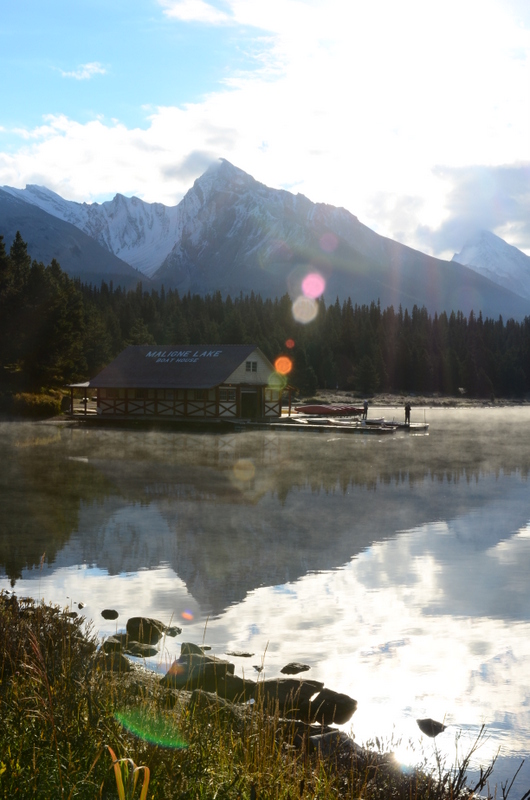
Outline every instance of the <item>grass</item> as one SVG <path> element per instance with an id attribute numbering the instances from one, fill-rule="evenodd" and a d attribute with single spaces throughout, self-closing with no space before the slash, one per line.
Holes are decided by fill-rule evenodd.
<path id="1" fill-rule="evenodd" d="M 281 720 L 275 705 L 265 708 L 259 697 L 254 704 L 230 704 L 204 692 L 180 692 L 162 687 L 157 677 L 138 668 L 126 673 L 106 672 L 98 666 L 96 637 L 85 631 L 83 620 L 67 611 L 0 593 L 0 798 L 112 798 L 120 800 L 199 800 L 214 799 L 341 800 L 454 800 L 475 793 L 487 794 L 492 764 L 484 771 L 476 786 L 467 786 L 466 770 L 481 738 L 459 763 L 448 767 L 439 761 L 433 769 L 424 764 L 405 774 L 392 758 L 392 744 L 374 743 L 370 750 L 356 757 L 341 750 L 325 757 L 320 750 L 295 745 L 300 732 L 298 723 Z M 506 798 L 510 787 L 504 785 L 496 796 Z"/>

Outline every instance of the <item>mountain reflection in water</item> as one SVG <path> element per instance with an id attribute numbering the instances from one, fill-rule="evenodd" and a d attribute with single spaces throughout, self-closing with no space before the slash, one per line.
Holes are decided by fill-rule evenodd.
<path id="1" fill-rule="evenodd" d="M 530 464 L 530 409 L 520 409 L 428 410 L 429 435 L 364 436 L 262 432 L 222 435 L 121 431 L 13 423 L 0 424 L 0 455 L 4 466 L 0 480 L 0 586 L 67 605 L 81 601 L 103 635 L 116 629 L 100 619 L 101 608 L 111 606 L 119 611 L 118 629 L 130 615 L 143 614 L 178 623 L 185 629 L 181 637 L 167 642 L 158 667 L 178 653 L 180 640 L 207 641 L 217 652 L 250 648 L 270 678 L 289 660 L 303 660 L 312 666 L 311 676 L 360 701 L 352 724 L 358 741 L 386 733 L 419 739 L 414 719 L 428 715 L 452 725 L 435 743 L 453 757 L 455 731 L 471 739 L 484 721 L 491 739 L 479 756 L 484 762 L 503 745 L 495 780 L 506 780 L 516 758 L 530 750 L 529 630 L 530 505 L 528 499 L 528 471 Z M 239 671 L 253 667 L 240 659 Z M 529 771 L 518 782 L 529 782 Z"/>

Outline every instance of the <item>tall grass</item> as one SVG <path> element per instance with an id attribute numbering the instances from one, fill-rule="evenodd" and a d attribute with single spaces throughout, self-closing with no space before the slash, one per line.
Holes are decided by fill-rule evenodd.
<path id="1" fill-rule="evenodd" d="M 81 620 L 57 608 L 0 595 L 0 798 L 112 798 L 120 800 L 196 800 L 217 799 L 338 800 L 455 800 L 474 792 L 488 795 L 488 768 L 476 786 L 467 786 L 466 771 L 473 751 L 456 765 L 423 766 L 405 774 L 392 758 L 392 742 L 361 752 L 341 748 L 328 754 L 308 742 L 308 731 L 298 722 L 280 719 L 277 702 L 266 703 L 258 691 L 255 703 L 230 704 L 202 691 L 180 692 L 163 687 L 156 676 L 138 668 L 123 674 L 106 671 L 96 656 L 97 641 Z M 501 787 L 498 796 L 506 797 L 510 787 Z"/>

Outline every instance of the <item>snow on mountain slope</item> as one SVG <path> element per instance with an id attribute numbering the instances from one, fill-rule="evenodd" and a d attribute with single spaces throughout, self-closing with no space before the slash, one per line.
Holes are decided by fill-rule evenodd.
<path id="1" fill-rule="evenodd" d="M 299 259 L 295 251 L 314 249 L 315 245 L 312 221 L 318 207 L 304 196 L 269 188 L 222 158 L 196 180 L 179 204 L 179 236 L 174 247 L 155 276 L 159 280 L 168 282 L 182 290 L 211 291 L 218 282 L 224 292 L 235 292 L 252 281 L 254 290 L 271 292 L 271 280 L 280 294 L 286 291 L 285 273 L 289 262 Z M 281 272 L 281 283 L 277 278 Z"/>
<path id="2" fill-rule="evenodd" d="M 450 262 L 439 260 L 373 232 L 346 209 L 310 201 L 306 196 L 268 187 L 222 158 L 197 179 L 177 206 L 168 207 L 118 195 L 110 202 L 88 204 L 67 201 L 45 187 L 27 186 L 25 190 L 4 188 L 14 202 L 74 226 L 96 244 L 165 287 L 200 294 L 216 292 L 233 295 L 256 293 L 265 297 L 302 296 L 304 280 L 310 272 L 318 272 L 323 281 L 325 302 L 349 299 L 360 305 L 378 301 L 382 307 L 406 308 L 425 306 L 431 313 L 457 309 L 465 312 L 482 310 L 483 316 L 524 318 L 528 313 L 529 284 L 521 279 L 510 290 L 498 282 L 504 266 L 496 263 L 489 275 L 481 267 L 462 265 L 464 250 Z M 502 246 L 528 260 L 523 254 L 493 236 L 497 254 Z M 511 266 L 504 277 L 514 283 L 515 270 Z"/>
<path id="3" fill-rule="evenodd" d="M 454 254 L 452 261 L 465 265 L 497 284 L 506 288 L 522 297 L 530 298 L 530 257 L 491 232 L 487 231 L 480 231 L 476 236 L 467 241 L 460 253 Z"/>
<path id="4" fill-rule="evenodd" d="M 409 308 L 425 306 L 431 313 L 459 309 L 468 314 L 473 307 L 487 316 L 523 317 L 528 311 L 528 302 L 459 263 L 439 260 L 375 233 L 345 209 L 311 201 L 303 195 L 267 187 L 225 160 L 220 160 L 198 178 L 179 204 L 179 236 L 173 249 L 152 279 L 181 293 L 205 294 L 218 291 L 235 296 L 252 292 L 268 297 L 290 296 L 296 299 L 304 294 L 304 281 L 310 272 L 317 272 L 323 280 L 325 303 L 348 298 L 360 305 L 379 301 L 382 307 Z"/>
<path id="5" fill-rule="evenodd" d="M 160 203 L 147 203 L 135 197 L 127 198 L 120 194 L 116 195 L 112 201 L 90 204 L 67 201 L 45 187 L 29 185 L 23 190 L 3 186 L 4 191 L 16 197 L 40 208 L 50 214 L 74 225 L 95 240 L 102 246 L 147 276 L 151 276 L 159 267 L 173 247 L 178 237 L 178 207 L 167 207 Z"/>

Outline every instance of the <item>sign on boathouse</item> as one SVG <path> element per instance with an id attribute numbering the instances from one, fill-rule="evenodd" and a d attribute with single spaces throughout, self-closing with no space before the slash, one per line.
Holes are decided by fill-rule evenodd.
<path id="1" fill-rule="evenodd" d="M 88 382 L 88 390 L 96 393 L 97 413 L 103 416 L 116 416 L 187 418 L 243 418 L 252 419 L 281 416 L 281 390 L 271 387 L 270 380 L 275 368 L 256 345 L 181 345 L 159 346 L 129 346 L 98 375 Z"/>

